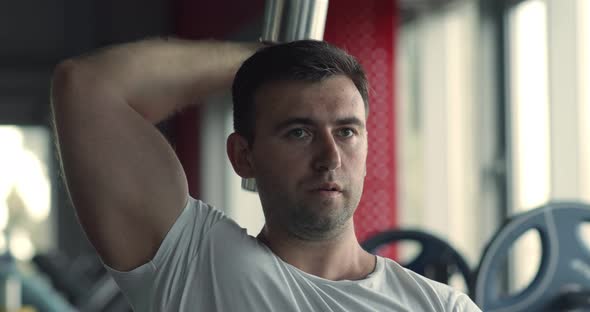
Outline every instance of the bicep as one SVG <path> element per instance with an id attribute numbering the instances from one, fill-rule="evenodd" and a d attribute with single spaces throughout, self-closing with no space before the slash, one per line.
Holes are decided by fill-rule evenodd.
<path id="1" fill-rule="evenodd" d="M 60 156 L 70 195 L 83 228 L 105 263 L 116 269 L 126 270 L 144 263 L 154 255 L 164 236 L 180 213 L 188 197 L 187 183 L 182 167 L 170 145 L 157 129 L 122 100 L 99 88 L 84 88 L 84 83 L 74 83 L 64 91 L 60 85 L 54 86 L 53 106 Z"/>

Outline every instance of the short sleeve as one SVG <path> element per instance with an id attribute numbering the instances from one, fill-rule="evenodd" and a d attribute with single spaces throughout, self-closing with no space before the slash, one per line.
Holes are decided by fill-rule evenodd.
<path id="1" fill-rule="evenodd" d="M 159 300 L 166 302 L 166 296 L 173 296 L 175 289 L 184 285 L 186 277 L 184 273 L 192 260 L 198 255 L 200 248 L 208 233 L 218 222 L 226 218 L 223 212 L 199 200 L 189 197 L 188 202 L 179 216 L 166 235 L 159 248 L 152 260 L 130 271 L 123 272 L 104 265 L 136 311 L 147 311 L 151 306 L 160 304 L 149 300 L 157 291 Z"/>

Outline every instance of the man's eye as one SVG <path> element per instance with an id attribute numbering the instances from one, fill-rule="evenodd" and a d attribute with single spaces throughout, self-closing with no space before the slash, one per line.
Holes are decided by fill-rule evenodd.
<path id="1" fill-rule="evenodd" d="M 342 137 L 350 137 L 354 135 L 355 133 L 353 129 L 349 128 L 343 128 L 338 131 L 338 135 Z"/>
<path id="2" fill-rule="evenodd" d="M 294 138 L 298 138 L 298 139 L 307 137 L 308 136 L 308 132 L 303 129 L 299 128 L 295 129 L 293 129 L 289 131 L 288 136 Z"/>

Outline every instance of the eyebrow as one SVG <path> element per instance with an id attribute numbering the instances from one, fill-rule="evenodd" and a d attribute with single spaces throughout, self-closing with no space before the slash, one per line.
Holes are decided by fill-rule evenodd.
<path id="1" fill-rule="evenodd" d="M 285 120 L 281 122 L 274 127 L 275 131 L 279 131 L 285 128 L 289 127 L 293 125 L 303 125 L 314 126 L 318 123 L 313 120 L 314 119 L 303 117 L 294 117 Z M 365 123 L 356 117 L 348 117 L 344 118 L 336 119 L 335 123 L 337 126 L 350 125 L 354 125 L 361 128 L 365 129 Z"/>

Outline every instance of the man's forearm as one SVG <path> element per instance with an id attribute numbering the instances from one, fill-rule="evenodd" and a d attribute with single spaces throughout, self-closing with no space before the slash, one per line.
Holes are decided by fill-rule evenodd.
<path id="1" fill-rule="evenodd" d="M 110 47 L 93 54 L 66 61 L 58 67 L 58 71 L 75 72 L 70 79 L 79 79 L 78 86 L 85 88 L 92 88 L 99 92 L 107 92 L 113 96 L 118 97 L 147 119 L 154 123 L 161 121 L 173 113 L 211 93 L 229 87 L 235 73 L 243 61 L 256 51 L 259 45 L 254 43 L 245 44 L 215 41 L 191 41 L 176 39 L 152 39 Z"/>

